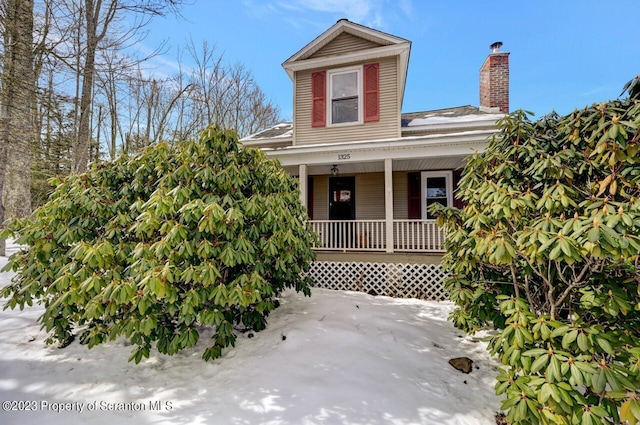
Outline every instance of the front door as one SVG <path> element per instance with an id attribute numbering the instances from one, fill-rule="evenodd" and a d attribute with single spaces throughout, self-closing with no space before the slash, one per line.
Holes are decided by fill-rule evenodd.
<path id="1" fill-rule="evenodd" d="M 352 177 L 330 177 L 329 182 L 329 220 L 355 220 L 355 177 L 351 176 Z"/>
<path id="2" fill-rule="evenodd" d="M 329 225 L 329 242 L 332 247 L 345 249 L 354 247 L 355 235 L 354 223 L 344 221 L 355 220 L 355 177 L 330 177 L 329 182 L 329 219 L 338 221 Z"/>

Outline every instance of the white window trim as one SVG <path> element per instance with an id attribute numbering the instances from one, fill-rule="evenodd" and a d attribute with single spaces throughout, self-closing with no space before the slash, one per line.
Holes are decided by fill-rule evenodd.
<path id="1" fill-rule="evenodd" d="M 358 125 L 364 124 L 363 99 L 364 95 L 363 80 L 362 76 L 363 72 L 363 66 L 353 66 L 337 69 L 327 70 L 326 99 L 327 99 L 326 106 L 327 127 L 338 127 Z M 332 105 L 333 101 L 332 94 L 332 75 L 355 72 L 357 72 L 358 96 L 358 119 L 357 121 L 342 123 L 332 123 Z"/>
<path id="2" fill-rule="evenodd" d="M 427 219 L 426 194 L 426 178 L 433 178 L 444 177 L 445 181 L 447 196 L 447 204 L 449 207 L 453 206 L 453 175 L 452 171 L 422 171 L 421 174 L 421 192 L 422 214 L 423 219 Z"/>

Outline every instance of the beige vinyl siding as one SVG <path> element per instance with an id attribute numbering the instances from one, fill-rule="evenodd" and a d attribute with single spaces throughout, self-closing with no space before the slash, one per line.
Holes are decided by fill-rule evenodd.
<path id="1" fill-rule="evenodd" d="M 384 180 L 384 173 L 368 173 L 366 174 L 360 174 L 356 175 L 356 219 L 361 220 L 385 219 Z"/>
<path id="2" fill-rule="evenodd" d="M 393 182 L 394 204 L 394 218 L 399 220 L 408 218 L 408 173 L 405 171 L 393 172 Z"/>
<path id="3" fill-rule="evenodd" d="M 342 54 L 372 48 L 379 47 L 380 45 L 371 41 L 346 33 L 342 33 L 328 44 L 320 49 L 309 58 L 314 58 L 323 57 Z"/>
<path id="4" fill-rule="evenodd" d="M 296 73 L 294 112 L 295 125 L 294 130 L 294 144 L 298 145 L 379 139 L 400 137 L 401 133 L 400 126 L 400 109 L 398 97 L 398 77 L 397 73 L 398 63 L 397 56 L 377 61 L 369 61 L 368 63 L 378 62 L 380 66 L 380 94 L 380 121 L 347 126 L 327 127 L 311 127 L 311 120 L 311 71 L 302 71 Z"/>
<path id="5" fill-rule="evenodd" d="M 314 220 L 328 220 L 328 201 L 329 195 L 328 180 L 328 176 L 313 176 L 313 214 Z"/>

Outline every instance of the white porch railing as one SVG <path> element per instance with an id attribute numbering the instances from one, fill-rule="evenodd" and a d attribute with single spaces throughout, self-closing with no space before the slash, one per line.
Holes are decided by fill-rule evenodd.
<path id="1" fill-rule="evenodd" d="M 398 251 L 419 252 L 445 252 L 442 247 L 445 240 L 445 230 L 437 226 L 435 220 L 394 220 L 394 249 Z"/>
<path id="2" fill-rule="evenodd" d="M 310 223 L 320 240 L 318 245 L 313 248 L 322 250 L 359 251 L 386 251 L 386 243 L 385 220 L 312 220 Z"/>
<path id="3" fill-rule="evenodd" d="M 386 220 L 311 220 L 311 226 L 319 238 L 319 242 L 314 248 L 321 250 L 352 251 L 387 251 L 386 234 Z M 434 220 L 393 220 L 393 250 L 403 252 L 443 252 L 442 245 L 445 239 L 444 231 L 437 226 Z"/>

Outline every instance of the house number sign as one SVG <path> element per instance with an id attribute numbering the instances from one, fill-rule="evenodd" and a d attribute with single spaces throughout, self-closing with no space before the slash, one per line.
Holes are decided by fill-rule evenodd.
<path id="1" fill-rule="evenodd" d="M 343 154 L 338 154 L 338 160 L 346 160 L 350 159 L 350 153 L 347 153 Z"/>

